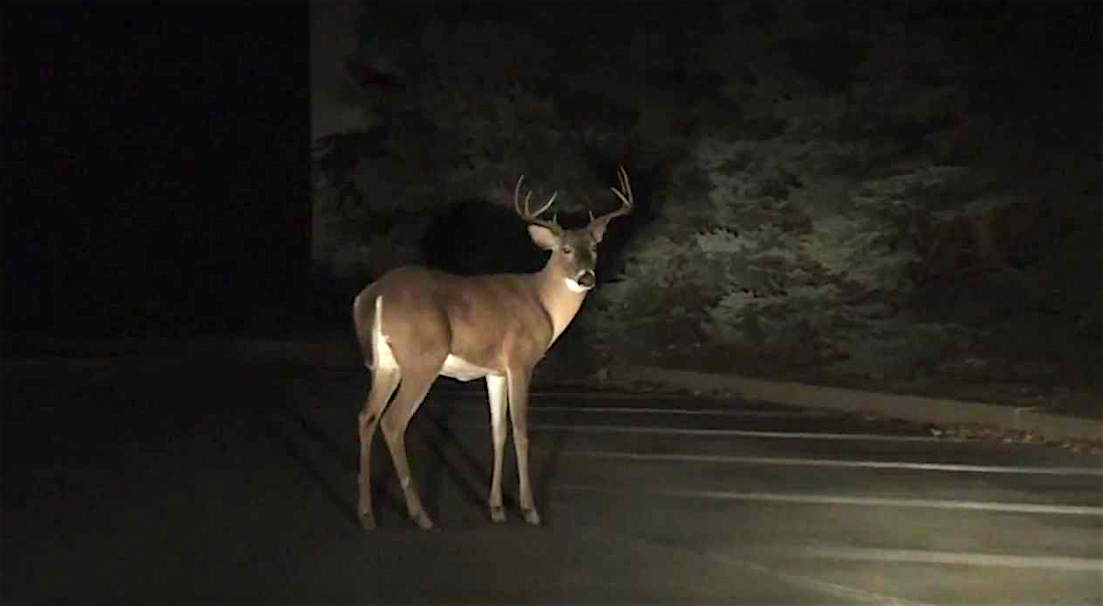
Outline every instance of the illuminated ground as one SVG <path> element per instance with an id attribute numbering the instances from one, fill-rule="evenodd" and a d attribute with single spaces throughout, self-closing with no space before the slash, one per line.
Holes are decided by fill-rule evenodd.
<path id="1" fill-rule="evenodd" d="M 425 534 L 408 521 L 382 440 L 376 443 L 378 532 L 365 536 L 354 523 L 356 447 L 354 420 L 368 376 L 304 366 L 251 364 L 222 360 L 149 357 L 92 361 L 6 361 L 3 367 L 3 598 L 6 603 L 108 602 L 113 603 L 442 603 L 1039 604 L 1098 604 L 1102 599 L 1103 467 L 1098 459 L 1033 445 L 937 441 L 914 426 L 736 401 L 568 393 L 535 397 L 532 474 L 546 526 L 525 527 L 509 498 L 509 524 L 493 526 L 484 508 L 489 466 L 488 417 L 478 385 L 440 384 L 412 426 L 409 439 L 412 464 L 423 499 L 441 531 Z M 506 495 L 516 496 L 515 480 L 506 484 Z"/>

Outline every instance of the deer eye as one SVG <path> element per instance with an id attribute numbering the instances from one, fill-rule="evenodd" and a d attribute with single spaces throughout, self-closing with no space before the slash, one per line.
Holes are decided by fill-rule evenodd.
<path id="1" fill-rule="evenodd" d="M 569 246 L 566 246 L 562 247 L 562 252 L 567 255 L 571 255 L 573 253 L 573 249 Z"/>

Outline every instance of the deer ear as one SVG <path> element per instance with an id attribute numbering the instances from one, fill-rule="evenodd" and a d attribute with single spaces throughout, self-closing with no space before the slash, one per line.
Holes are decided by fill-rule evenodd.
<path id="1" fill-rule="evenodd" d="M 592 222 L 588 229 L 596 242 L 600 243 L 602 240 L 608 224 L 608 220 L 599 219 Z"/>
<path id="2" fill-rule="evenodd" d="M 529 224 L 528 227 L 529 234 L 535 244 L 539 247 L 546 250 L 553 250 L 559 246 L 559 238 L 552 230 L 540 225 Z"/>

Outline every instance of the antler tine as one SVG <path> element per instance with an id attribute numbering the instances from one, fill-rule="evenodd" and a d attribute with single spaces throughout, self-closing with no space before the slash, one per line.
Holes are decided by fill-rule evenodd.
<path id="1" fill-rule="evenodd" d="M 532 214 L 533 218 L 534 217 L 538 216 L 549 208 L 555 200 L 558 194 L 558 191 L 555 191 L 544 206 L 543 206 Z M 527 199 L 526 201 L 526 209 L 527 207 Z"/>
<path id="2" fill-rule="evenodd" d="M 597 221 L 603 221 L 607 222 L 613 218 L 627 214 L 631 212 L 633 208 L 633 196 L 626 171 L 621 165 L 618 169 L 618 177 L 621 189 L 610 187 L 611 191 L 615 194 L 622 203 L 620 208 L 598 218 Z M 591 223 L 594 221 L 591 214 Z"/>
<path id="3" fill-rule="evenodd" d="M 523 174 L 518 180 L 514 193 L 514 203 L 515 209 L 519 216 L 527 222 L 549 228 L 558 233 L 562 232 L 562 228 L 558 224 L 556 220 L 549 221 L 538 219 L 538 216 L 548 209 L 554 202 L 558 195 L 558 191 L 554 192 L 547 202 L 533 213 L 530 208 L 529 203 L 532 193 L 530 189 L 525 196 L 524 208 L 522 209 L 519 199 L 519 192 L 523 178 Z"/>
<path id="4" fill-rule="evenodd" d="M 628 203 L 631 205 L 634 201 L 633 195 L 626 170 L 622 165 L 618 167 L 618 176 L 622 186 L 622 189 L 626 192 L 628 199 Z"/>
<path id="5" fill-rule="evenodd" d="M 520 175 L 518 180 L 516 184 L 513 196 L 514 206 L 516 211 L 519 215 L 523 215 L 523 214 L 519 205 L 519 194 L 520 188 L 524 178 L 524 175 Z"/>

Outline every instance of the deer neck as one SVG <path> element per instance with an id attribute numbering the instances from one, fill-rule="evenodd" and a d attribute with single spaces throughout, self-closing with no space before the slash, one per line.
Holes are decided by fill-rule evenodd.
<path id="1" fill-rule="evenodd" d="M 548 345 L 550 347 L 570 323 L 578 312 L 588 291 L 577 291 L 569 288 L 566 278 L 558 272 L 552 271 L 551 266 L 547 266 L 534 275 L 540 302 L 553 323 L 553 336 Z"/>

